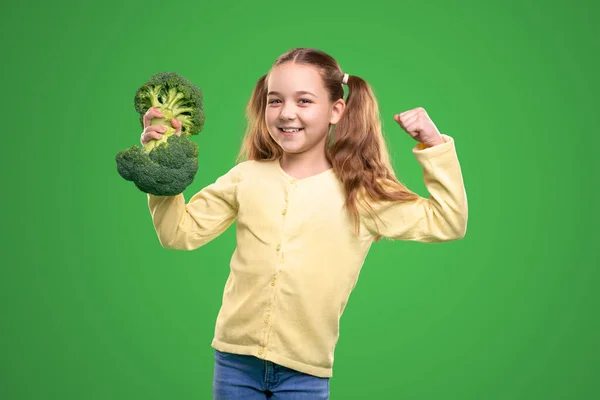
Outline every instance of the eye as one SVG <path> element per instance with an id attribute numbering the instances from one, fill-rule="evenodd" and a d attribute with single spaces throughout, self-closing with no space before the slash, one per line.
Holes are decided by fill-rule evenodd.
<path id="1" fill-rule="evenodd" d="M 301 99 L 298 101 L 303 102 L 307 102 L 302 104 L 312 103 L 312 101 L 308 99 Z M 272 104 L 276 102 L 280 102 L 281 101 L 277 99 L 273 99 L 268 101 L 268 104 Z"/>

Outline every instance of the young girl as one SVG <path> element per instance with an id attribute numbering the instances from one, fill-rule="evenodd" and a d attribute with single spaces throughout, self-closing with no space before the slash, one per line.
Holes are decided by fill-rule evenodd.
<path id="1" fill-rule="evenodd" d="M 212 344 L 215 351 L 213 389 L 214 399 L 327 399 L 341 317 L 371 244 L 382 237 L 431 243 L 461 239 L 465 236 L 467 221 L 467 199 L 453 138 L 440 133 L 422 107 L 394 115 L 395 121 L 418 142 L 412 151 L 423 170 L 425 184 L 431 196 L 427 200 L 410 191 L 398 181 L 391 166 L 383 135 L 377 102 L 369 85 L 357 76 L 345 74 L 331 55 L 315 49 L 295 48 L 280 56 L 267 74 L 258 79 L 247 108 L 249 124 L 237 164 L 212 184 L 199 191 L 186 203 L 183 194 L 172 196 L 148 196 L 148 205 L 161 246 L 173 249 L 194 250 L 213 240 L 236 221 L 237 246 L 232 258 Z M 148 124 L 152 118 L 163 116 L 157 109 L 149 109 L 141 142 L 160 138 L 160 128 Z M 180 135 L 181 122 L 171 119 L 173 126 Z M 344 84 L 349 90 L 344 101 Z"/>

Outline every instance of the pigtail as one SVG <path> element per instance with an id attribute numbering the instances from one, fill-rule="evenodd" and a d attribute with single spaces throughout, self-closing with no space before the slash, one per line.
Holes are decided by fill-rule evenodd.
<path id="1" fill-rule="evenodd" d="M 415 200 L 419 197 L 399 182 L 396 177 L 390 161 L 388 149 L 382 130 L 379 108 L 376 98 L 369 84 L 364 80 L 357 76 L 350 75 L 347 80 L 348 92 L 345 111 L 333 130 L 331 145 L 328 150 L 328 157 L 335 171 L 346 191 L 346 207 L 354 217 L 355 229 L 358 233 L 360 223 L 357 202 L 364 199 L 362 195 L 366 195 L 373 200 L 393 200 L 408 201 Z M 373 212 L 366 201 L 361 201 L 368 212 Z"/>

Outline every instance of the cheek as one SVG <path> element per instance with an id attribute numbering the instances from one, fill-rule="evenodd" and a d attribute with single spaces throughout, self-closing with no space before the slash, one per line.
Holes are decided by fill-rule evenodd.
<path id="1" fill-rule="evenodd" d="M 303 110 L 298 110 L 296 114 L 298 119 L 304 124 L 307 125 L 313 125 L 319 120 L 318 113 L 317 111 L 308 109 L 301 109 Z"/>
<path id="2" fill-rule="evenodd" d="M 267 123 L 273 121 L 276 114 L 272 108 L 268 107 L 265 112 L 265 118 Z"/>
<path id="3" fill-rule="evenodd" d="M 312 110 L 311 112 L 306 114 L 305 116 L 305 120 L 309 123 L 310 123 L 316 126 L 323 126 L 328 125 L 329 121 L 329 117 L 326 111 L 320 110 Z"/>
<path id="4" fill-rule="evenodd" d="M 329 112 L 328 108 L 324 107 L 315 107 L 315 108 L 311 110 L 311 114 L 314 119 L 320 121 L 329 119 Z"/>

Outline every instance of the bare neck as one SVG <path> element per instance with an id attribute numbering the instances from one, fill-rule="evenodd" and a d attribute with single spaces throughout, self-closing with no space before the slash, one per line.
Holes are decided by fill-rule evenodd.
<path id="1" fill-rule="evenodd" d="M 332 168 L 332 166 L 327 159 L 324 151 L 310 151 L 306 152 L 293 154 L 291 153 L 285 153 L 279 161 L 282 169 L 289 175 L 297 179 L 301 179 L 316 175 L 326 171 Z"/>

